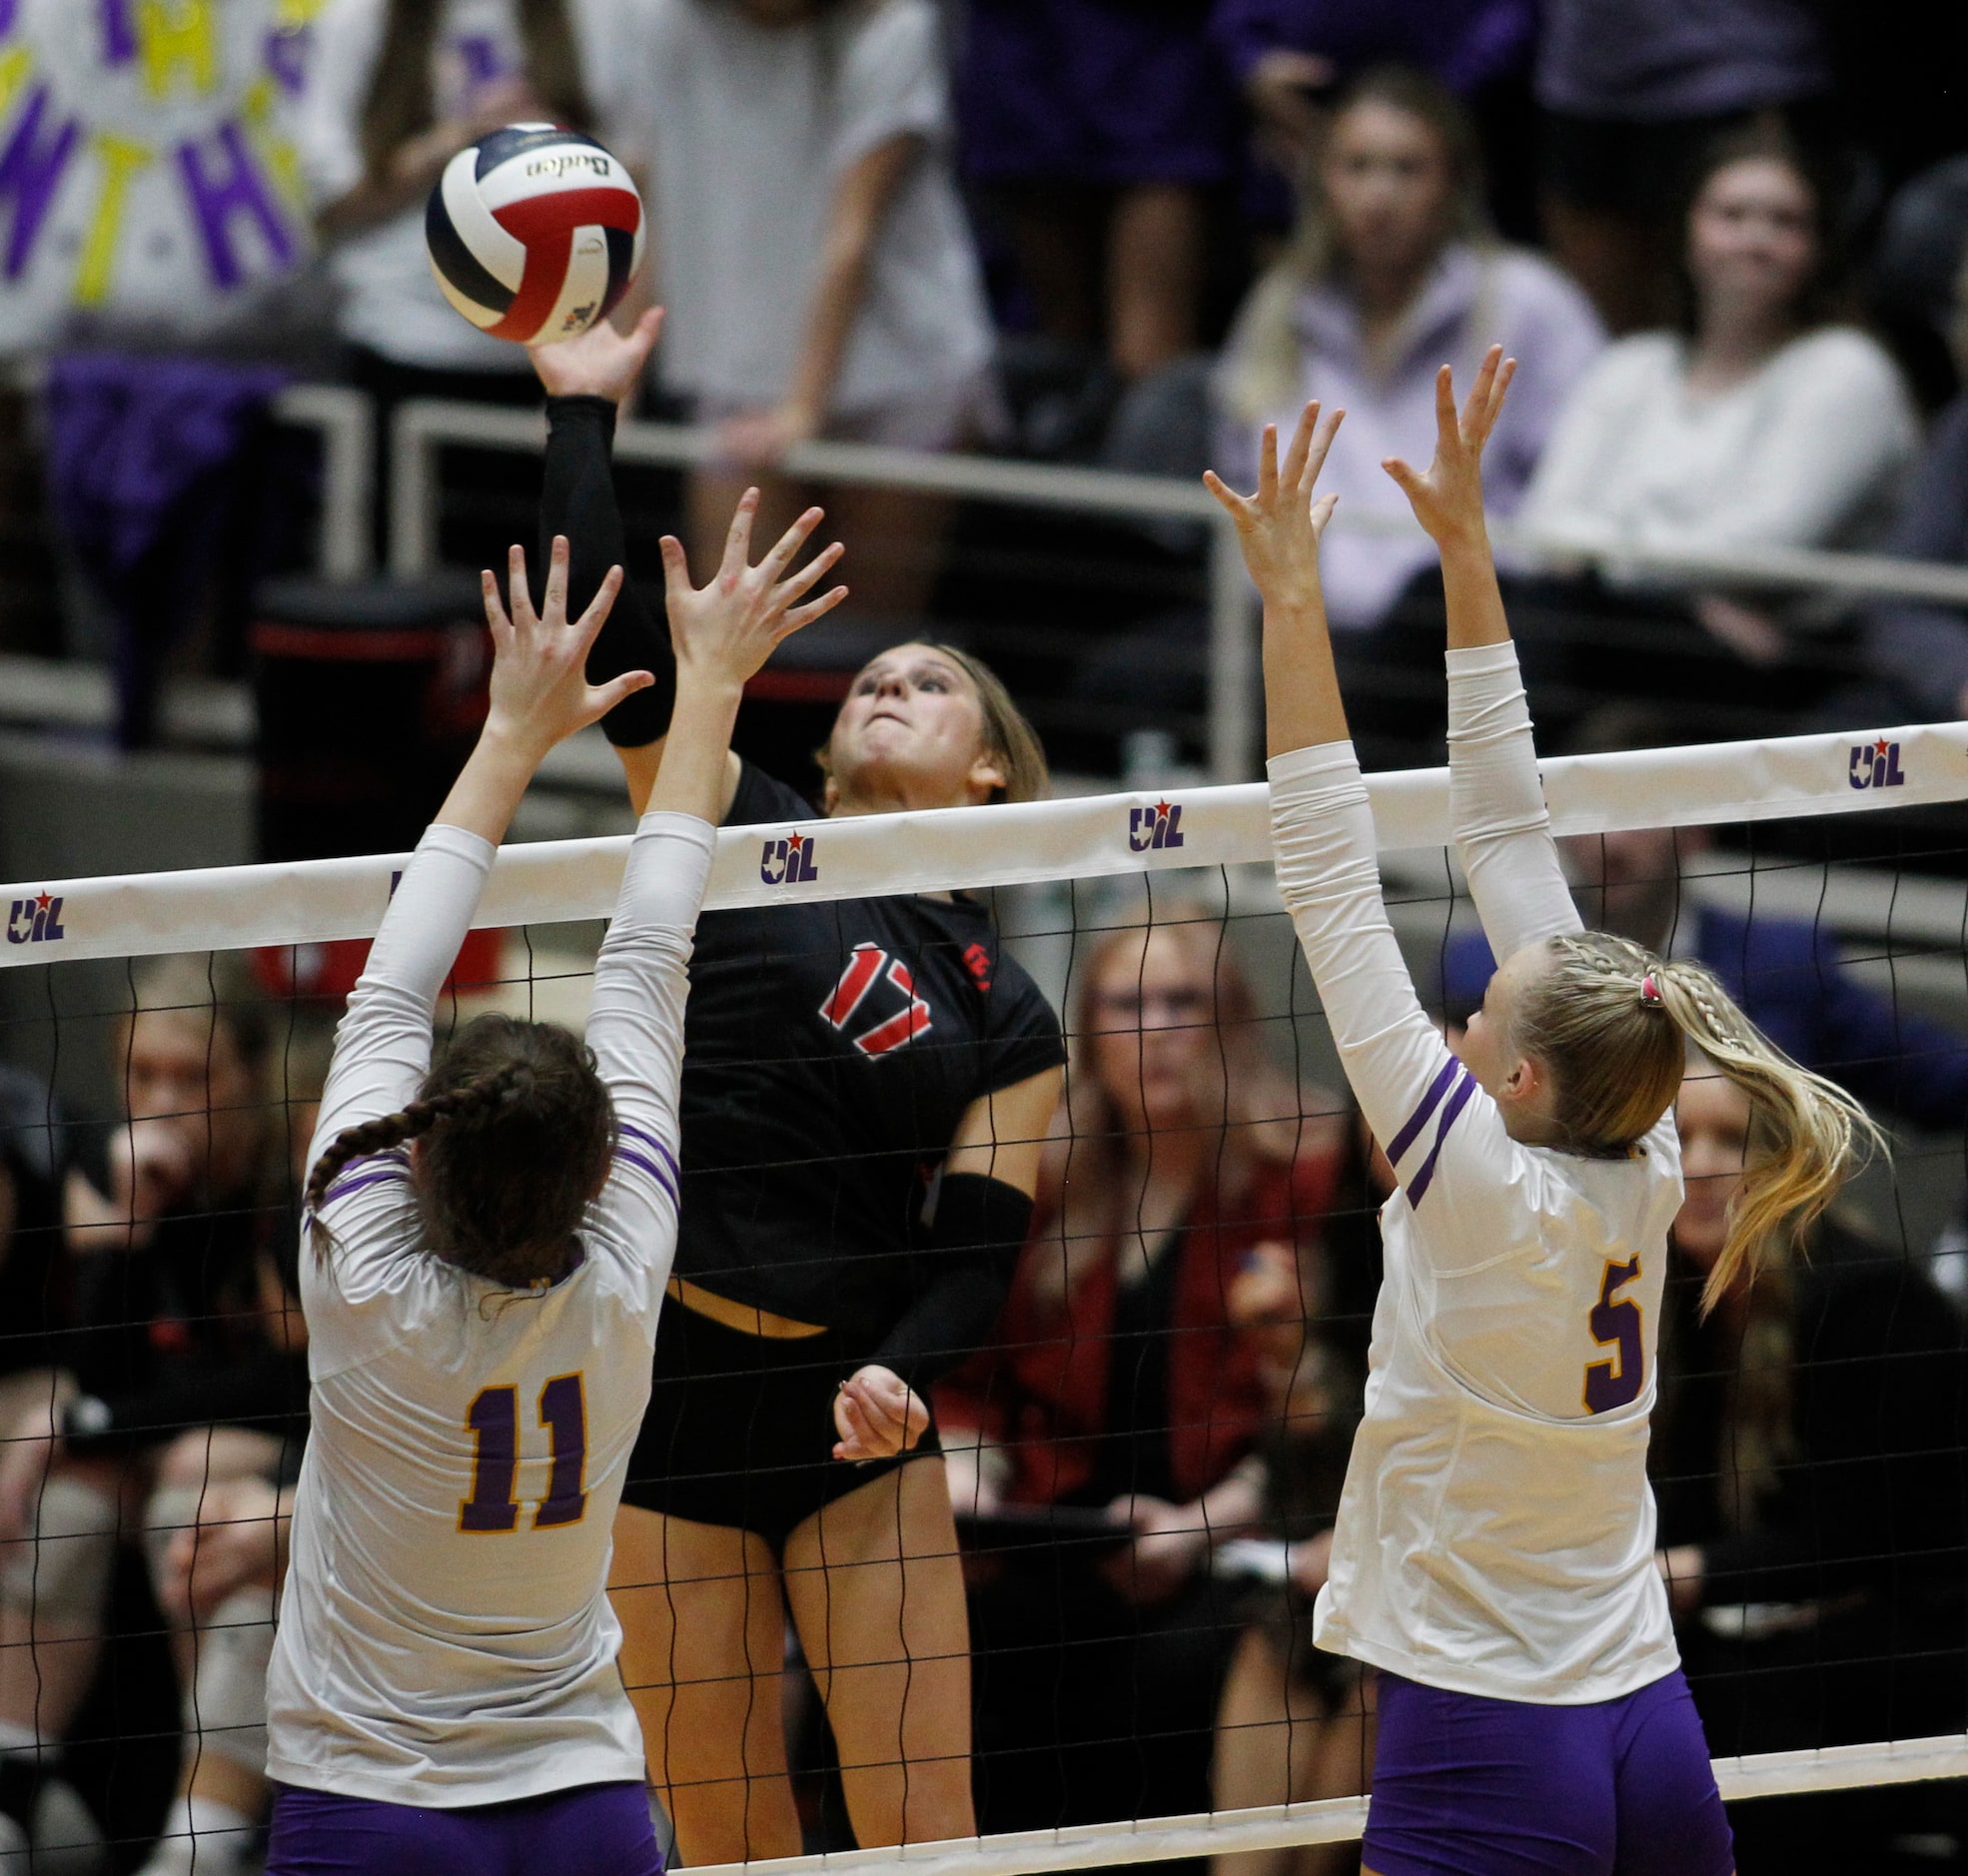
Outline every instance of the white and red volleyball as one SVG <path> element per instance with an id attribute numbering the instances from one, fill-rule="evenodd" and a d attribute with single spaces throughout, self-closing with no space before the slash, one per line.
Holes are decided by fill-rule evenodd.
<path id="1" fill-rule="evenodd" d="M 499 129 L 452 158 L 431 196 L 427 211 L 427 246 L 434 273 L 449 302 L 472 324 L 495 337 L 521 344 L 543 343 L 583 333 L 621 300 L 642 259 L 644 220 L 640 197 L 625 167 L 601 145 L 577 133 L 550 125 L 520 124 Z"/>

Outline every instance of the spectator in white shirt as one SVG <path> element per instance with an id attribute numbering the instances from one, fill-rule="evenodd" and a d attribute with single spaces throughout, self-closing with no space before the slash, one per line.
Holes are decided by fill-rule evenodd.
<path id="1" fill-rule="evenodd" d="M 1518 516 L 1526 526 L 1553 538 L 1550 559 L 1562 568 L 1567 546 L 1599 561 L 1599 574 L 1561 592 L 1571 647 L 1551 646 L 1556 668 L 1588 687 L 1680 696 L 1697 694 L 1788 710 L 1804 707 L 1822 686 L 1823 657 L 1810 644 L 1836 620 L 1747 587 L 1680 597 L 1617 560 L 1622 547 L 1718 552 L 1775 548 L 1861 548 L 1877 542 L 1889 521 L 1919 442 L 1915 415 L 1897 370 L 1878 343 L 1835 317 L 1833 203 L 1799 150 L 1779 128 L 1758 126 L 1719 140 L 1696 171 L 1686 221 L 1687 316 L 1683 330 L 1638 335 L 1612 345 L 1585 376 L 1562 412 Z"/>
<path id="2" fill-rule="evenodd" d="M 651 0 L 633 84 L 650 130 L 655 276 L 668 313 L 659 366 L 662 384 L 723 433 L 724 459 L 691 478 L 692 552 L 715 557 L 736 495 L 751 481 L 763 483 L 762 527 L 798 512 L 807 492 L 773 469 L 796 444 L 817 437 L 935 451 L 963 445 L 983 397 L 992 340 L 981 277 L 950 170 L 950 103 L 938 19 L 932 0 Z M 829 488 L 830 519 L 855 558 L 854 607 L 860 614 L 904 615 L 921 610 L 935 575 L 945 510 L 937 500 L 872 486 Z"/>
<path id="3" fill-rule="evenodd" d="M 482 333 L 445 302 L 425 252 L 425 202 L 452 156 L 502 125 L 532 120 L 563 124 L 599 138 L 634 170 L 642 154 L 628 133 L 630 82 L 620 50 L 642 0 L 328 0 L 318 21 L 315 72 L 297 129 L 297 141 L 339 301 L 336 318 L 354 380 L 379 400 L 378 515 L 388 514 L 389 421 L 397 403 L 412 397 L 452 397 L 530 405 L 539 395 L 523 348 Z"/>

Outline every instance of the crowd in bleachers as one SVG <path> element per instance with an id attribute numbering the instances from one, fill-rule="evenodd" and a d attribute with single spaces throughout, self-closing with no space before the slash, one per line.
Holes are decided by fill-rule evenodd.
<path id="1" fill-rule="evenodd" d="M 55 362 L 39 397 L 48 504 L 70 565 L 71 646 L 108 626 L 125 689 L 124 740 L 149 739 L 161 666 L 198 611 L 295 551 L 293 474 L 269 473 L 253 419 L 280 382 L 324 375 L 364 388 L 384 419 L 375 461 L 376 546 L 386 545 L 392 411 L 414 395 L 534 403 L 525 357 L 447 308 L 425 263 L 421 203 L 448 159 L 492 125 L 537 116 L 580 124 L 616 148 L 644 181 L 653 227 L 645 286 L 668 310 L 644 408 L 717 427 L 724 449 L 689 479 L 688 532 L 705 544 L 745 478 L 763 480 L 769 520 L 812 494 L 778 466 L 807 437 L 1031 455 L 1180 473 L 1250 462 L 1258 429 L 1312 390 L 1351 413 L 1331 470 L 1344 502 L 1328 585 L 1352 660 L 1373 675 L 1367 741 L 1406 758 L 1429 739 L 1414 680 L 1441 604 L 1419 534 L 1347 526 L 1403 516 L 1379 459 L 1425 443 L 1433 368 L 1500 340 L 1522 363 L 1488 492 L 1541 543 L 1517 562 L 1525 629 L 1546 721 L 1607 693 L 1700 700 L 1705 718 L 1744 727 L 1950 710 L 1968 664 L 1968 609 L 1821 593 L 1725 572 L 1692 585 L 1649 566 L 1646 553 L 1859 548 L 1959 559 L 1958 412 L 1940 414 L 1924 459 L 1919 431 L 1953 392 L 1967 195 L 1947 114 L 1923 103 L 1948 28 L 1879 51 L 1851 9 L 1759 0 L 1689 9 L 1661 0 L 553 0 L 517 8 L 500 0 L 197 0 L 174 38 L 147 12 L 106 11 L 100 37 L 13 9 L 0 213 L 11 229 L 0 355 Z M 976 629 L 977 582 L 949 576 L 950 503 L 874 484 L 826 489 L 854 566 L 855 648 L 924 615 Z M 1084 690 L 1154 726 L 1200 668 L 1195 609 L 1151 600 L 1077 646 Z M 0 636 L 37 649 L 53 635 L 15 601 Z"/>
<path id="2" fill-rule="evenodd" d="M 722 448 L 681 492 L 692 552 L 721 535 L 738 487 L 761 484 L 768 533 L 815 494 L 784 463 L 809 438 L 1251 479 L 1261 431 L 1316 395 L 1350 413 L 1326 473 L 1348 516 L 1405 517 L 1381 460 L 1427 452 L 1440 363 L 1467 377 L 1491 341 L 1522 361 L 1488 465 L 1491 509 L 1526 530 L 1508 588 L 1539 725 L 1580 750 L 1968 714 L 1968 606 L 1735 577 L 1668 578 L 1648 552 L 1874 551 L 1968 568 L 1968 180 L 1959 122 L 1921 88 L 1961 41 L 1901 19 L 1895 65 L 1842 6 L 1795 0 L 187 0 L 208 50 L 137 11 L 127 47 L 31 0 L 0 8 L 0 356 L 37 369 L 0 407 L 1 650 L 101 649 L 118 664 L 125 743 L 148 741 L 173 644 L 286 556 L 306 478 L 268 453 L 266 400 L 293 377 L 353 383 L 377 408 L 376 541 L 388 532 L 391 412 L 410 397 L 535 403 L 525 354 L 476 333 L 441 300 L 424 256 L 422 201 L 447 161 L 491 126 L 541 115 L 588 128 L 637 167 L 653 217 L 648 290 L 668 320 L 642 410 L 715 428 Z M 1193 908 L 1103 940 L 1078 962 L 1074 1077 L 999 1340 L 943 1387 L 937 1407 L 968 1552 L 984 1831 L 1358 1792 L 1372 1687 L 1307 1637 L 1364 1376 L 1387 1168 L 1345 1104 L 1278 1071 L 1221 926 Z M 46 1092 L 0 1074 L 0 1825 L 47 1802 L 32 1747 L 130 1730 L 99 1687 L 104 1637 L 154 1598 L 192 1725 L 159 1876 L 211 1801 L 245 1814 L 265 1803 L 253 1726 L 222 1721 L 272 1598 L 298 1384 L 291 1166 L 319 1037 L 281 1045 L 239 1015 L 259 993 L 217 980 L 143 982 L 115 1042 L 123 1106 L 99 1144 L 51 1128 Z M 1968 1371 L 1960 1299 L 1848 1220 L 1705 1320 L 1694 1311 L 1748 1123 L 1708 1082 L 1679 1111 L 1686 1165 L 1655 1447 L 1661 1557 L 1717 1754 L 1958 1730 L 1968 1723 Z M 1590 922 L 1703 957 L 1778 1042 L 1884 1111 L 1952 1134 L 1968 1116 L 1968 1047 L 1859 987 L 1816 928 L 1679 907 L 1688 834 L 1597 840 L 1572 855 Z M 1370 765 L 1433 758 L 1442 734 L 1443 587 L 1426 540 L 1400 526 L 1332 534 L 1326 578 L 1356 730 Z M 966 640 L 958 520 L 942 497 L 869 485 L 828 491 L 855 591 L 849 656 L 919 629 Z M 1208 654 L 1175 576 L 1074 649 L 1105 736 L 1185 719 Z M 1894 1814 L 1861 1805 L 1749 1821 L 1743 1871 L 1877 1868 L 1909 1815 L 1968 1868 L 1960 1794 Z M 24 577 L 44 504 L 76 609 L 108 625 L 51 629 Z M 71 1605 L 36 1601 L 35 1542 L 94 1546 Z M 1274 1537 L 1285 1565 L 1260 1583 L 1212 1571 L 1219 1538 Z M 1443 958 L 1445 1017 L 1462 1019 L 1489 974 L 1479 942 Z M 160 124 L 116 148 L 82 136 L 110 109 Z M 1350 1866 L 1340 1846 L 1261 1858 L 1312 1876 Z M 130 1583 L 102 1505 L 122 1505 L 146 1582 Z M 82 1747 L 68 1769 L 98 1802 L 116 1774 Z M 191 1570 L 203 1490 L 208 1577 Z M 16 469 L 34 434 L 42 491 Z"/>

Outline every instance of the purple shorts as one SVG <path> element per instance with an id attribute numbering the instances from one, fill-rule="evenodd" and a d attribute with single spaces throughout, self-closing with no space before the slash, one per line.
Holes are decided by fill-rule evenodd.
<path id="1" fill-rule="evenodd" d="M 543 1870 L 579 1871 L 584 1876 L 660 1876 L 663 1868 L 643 1784 L 626 1782 L 583 1786 L 505 1803 L 456 1809 L 439 1809 L 342 1796 L 289 1785 L 277 1785 L 266 1876 L 536 1876 Z"/>
<path id="2" fill-rule="evenodd" d="M 1228 175 L 1237 139 L 1229 82 L 1204 32 L 1208 6 L 1164 0 L 972 0 L 955 86 L 964 169 L 983 182 L 1065 180 L 1106 187 L 1154 183 L 1209 184 Z"/>
<path id="3" fill-rule="evenodd" d="M 1679 1669 L 1627 1696 L 1584 1706 L 1533 1705 L 1443 1691 L 1383 1671 L 1379 1676 L 1379 1743 L 1362 1861 L 1379 1876 L 1729 1876 L 1734 1867 L 1732 1836 L 1716 1786 L 1700 1721 Z"/>

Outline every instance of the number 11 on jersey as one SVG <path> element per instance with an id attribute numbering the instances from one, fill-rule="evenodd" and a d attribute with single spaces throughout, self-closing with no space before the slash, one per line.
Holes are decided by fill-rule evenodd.
<path id="1" fill-rule="evenodd" d="M 518 1460 L 517 1389 L 509 1385 L 484 1388 L 473 1402 L 467 1420 L 475 1441 L 472 1496 L 460 1504 L 459 1528 L 465 1532 L 506 1533 L 517 1528 L 519 1505 L 514 1495 Z M 578 1373 L 552 1378 L 541 1388 L 537 1414 L 550 1439 L 551 1464 L 547 1493 L 536 1506 L 532 1523 L 534 1530 L 577 1523 L 584 1513 L 585 1404 L 582 1378 Z"/>

